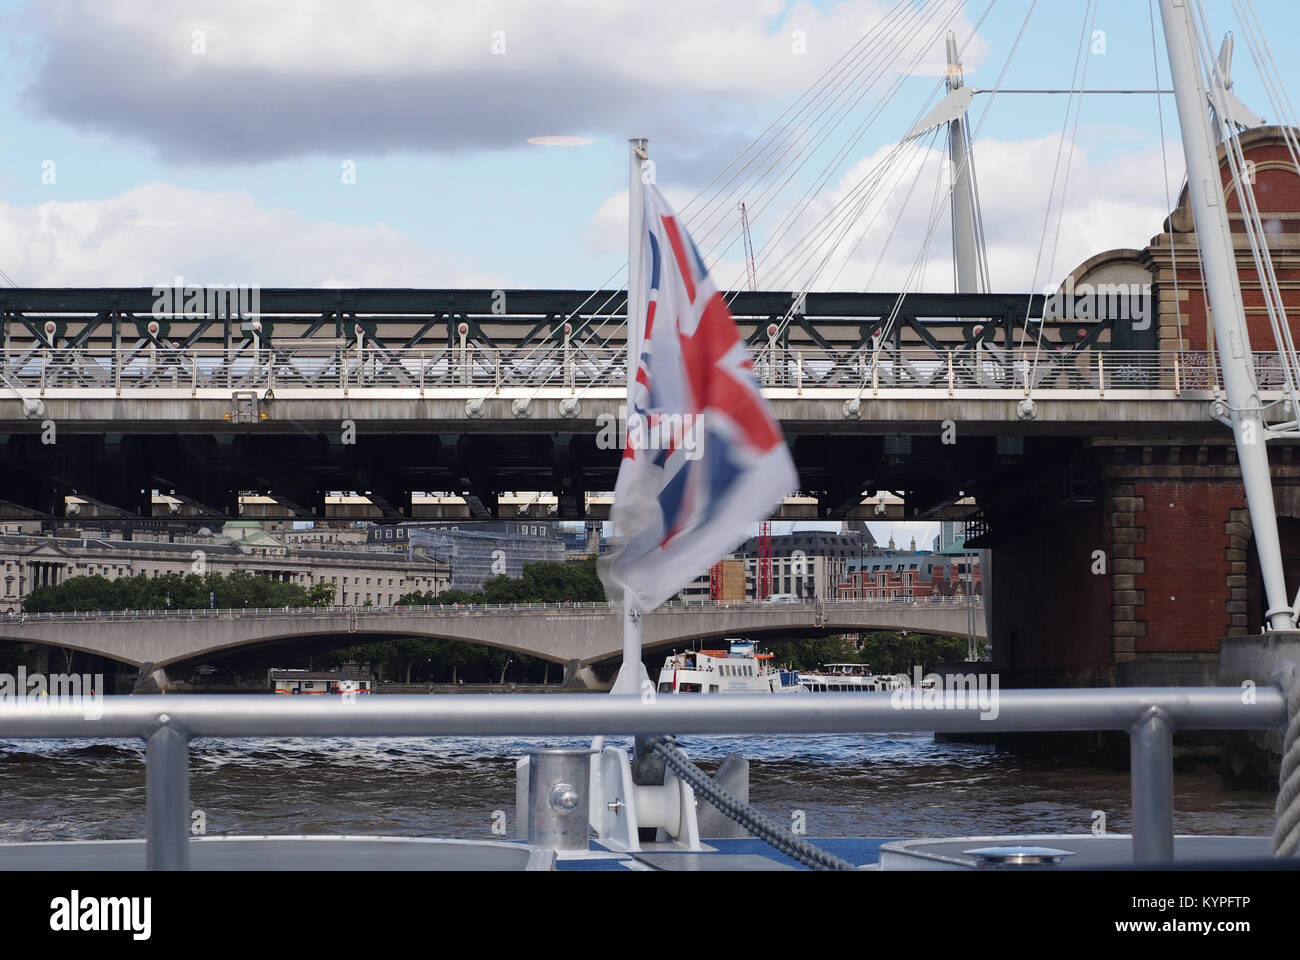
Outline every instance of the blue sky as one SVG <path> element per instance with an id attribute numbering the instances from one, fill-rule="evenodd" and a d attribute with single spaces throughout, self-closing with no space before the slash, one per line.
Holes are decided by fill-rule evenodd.
<path id="1" fill-rule="evenodd" d="M 620 267 L 626 136 L 647 134 L 669 196 L 689 196 L 776 116 L 890 4 L 874 0 L 803 4 L 725 0 L 705 6 L 671 0 L 648 25 L 644 5 L 628 3 L 456 3 L 433 6 L 385 0 L 361 8 L 344 3 L 18 2 L 0 2 L 1 210 L 9 236 L 0 238 L 0 267 L 21 284 L 156 283 L 180 272 L 196 282 L 421 286 L 595 286 Z M 1097 97 L 1084 100 L 1056 276 L 1102 245 L 1140 245 L 1158 230 L 1163 193 L 1154 97 Z M 995 287 L 1028 287 L 1067 98 L 1002 95 L 994 103 L 976 146 Z M 1068 86 L 1087 3 L 1081 0 L 1041 0 L 1005 79 L 1007 87 Z M 1104 31 L 1104 52 L 1087 53 L 1089 87 L 1153 86 L 1151 36 L 1146 3 L 1100 0 L 1093 29 Z M 932 74 L 907 77 L 857 146 L 835 168 L 826 192 L 831 197 L 848 170 L 902 137 L 938 82 Z M 965 56 L 968 84 L 991 88 L 1031 3 L 996 0 Z M 908 213 L 878 277 L 899 286 L 924 233 L 920 208 Z M 838 275 L 843 288 L 864 287 L 885 230 L 877 225 Z M 1234 75 L 1239 96 L 1264 116 L 1271 114 L 1244 44 L 1238 42 Z M 1273 41 L 1296 34 L 1296 6 L 1274 0 L 1256 5 Z M 776 201 L 753 225 L 760 258 L 776 255 L 764 246 L 782 205 Z M 1230 3 L 1207 4 L 1215 44 L 1232 22 Z M 541 147 L 525 141 L 538 135 L 577 135 L 593 141 L 578 147 Z M 987 4 L 975 1 L 956 13 L 953 25 L 963 40 Z M 716 266 L 724 286 L 734 280 L 739 248 L 733 244 Z M 790 187 L 790 202 L 830 153 L 823 150 Z M 1166 138 L 1178 140 L 1172 100 L 1165 97 Z M 504 53 L 491 53 L 492 30 L 504 29 Z M 946 263 L 945 238 L 934 239 L 934 262 Z M 355 162 L 356 184 L 341 183 L 342 166 Z M 795 56 L 790 39 L 802 29 L 806 52 Z M 929 285 L 942 290 L 945 273 L 927 273 Z M 839 144 L 851 126 L 848 119 L 827 144 Z M 203 53 L 194 52 L 194 30 L 204 31 Z M 1293 62 L 1282 60 L 1283 79 L 1294 80 Z M 975 97 L 976 123 L 990 97 Z M 41 179 L 51 160 L 56 182 Z"/>

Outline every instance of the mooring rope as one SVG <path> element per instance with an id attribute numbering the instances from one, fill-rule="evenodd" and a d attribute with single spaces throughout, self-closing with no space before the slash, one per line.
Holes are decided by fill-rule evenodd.
<path id="1" fill-rule="evenodd" d="M 739 801 L 695 765 L 675 744 L 672 737 L 652 738 L 651 746 L 695 792 L 703 796 L 724 815 L 741 825 L 753 835 L 806 866 L 820 870 L 857 870 L 855 865 L 790 834 L 781 824 L 749 804 Z"/>
<path id="2" fill-rule="evenodd" d="M 1287 662 L 1274 676 L 1274 681 L 1282 691 L 1286 702 L 1287 718 L 1279 780 L 1279 791 L 1275 806 L 1276 822 L 1273 839 L 1275 857 L 1296 857 L 1300 844 L 1300 671 L 1294 663 Z"/>

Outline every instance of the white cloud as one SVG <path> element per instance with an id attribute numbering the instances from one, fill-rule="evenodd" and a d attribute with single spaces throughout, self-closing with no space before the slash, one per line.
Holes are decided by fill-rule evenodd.
<path id="1" fill-rule="evenodd" d="M 590 67 L 603 74 L 661 87 L 696 91 L 789 90 L 808 82 L 895 5 L 887 0 L 845 0 L 825 7 L 802 1 L 788 8 L 785 0 L 660 0 L 652 8 L 633 0 L 570 0 L 548 3 L 483 0 L 470 4 L 429 4 L 398 0 L 369 0 L 363 7 L 350 0 L 225 0 L 197 3 L 192 0 L 102 0 L 86 5 L 39 5 L 55 35 L 98 35 L 103 43 L 129 34 L 137 55 L 159 73 L 241 70 L 326 78 L 388 74 L 434 75 L 454 73 L 469 67 L 519 72 Z M 941 72 L 936 51 L 925 50 L 924 73 Z M 984 42 L 976 37 L 964 59 L 978 61 L 985 52 Z M 805 53 L 796 55 L 794 31 L 802 31 Z M 196 52 L 196 31 L 201 32 L 202 53 Z M 949 12 L 957 9 L 956 0 L 946 0 Z"/>
<path id="2" fill-rule="evenodd" d="M 628 190 L 622 190 L 612 194 L 600 203 L 588 222 L 586 236 L 586 246 L 592 253 L 626 253 L 628 244 Z M 672 188 L 664 188 L 664 195 L 675 210 L 680 211 L 690 202 L 691 192 Z"/>
<path id="3" fill-rule="evenodd" d="M 497 287 L 503 278 L 476 270 L 461 257 L 426 248 L 399 231 L 383 225 L 353 226 L 307 220 L 289 211 L 263 208 L 246 194 L 205 192 L 154 182 L 101 201 L 47 202 L 28 207 L 0 204 L 0 263 L 17 284 L 30 286 L 151 285 L 169 282 L 178 273 L 194 283 L 259 284 L 265 286 L 450 286 Z"/>
<path id="4" fill-rule="evenodd" d="M 699 112 L 708 103 L 709 140 L 726 142 L 769 115 L 769 100 L 804 90 L 896 5 L 886 0 L 846 0 L 827 6 L 771 0 L 663 0 L 654 4 L 590 0 L 521 4 L 504 0 L 429 5 L 405 0 L 244 1 L 196 3 L 185 0 L 103 0 L 94 4 L 32 4 L 31 17 L 44 25 L 40 63 L 26 96 L 31 109 L 86 130 L 102 131 L 143 141 L 165 156 L 204 162 L 234 163 L 340 149 L 373 154 L 402 149 L 453 150 L 518 147 L 528 136 L 601 134 L 624 137 L 633 129 L 672 142 L 700 141 Z M 962 38 L 971 31 L 957 0 L 943 0 L 938 19 L 907 3 L 867 49 L 878 66 L 936 57 L 945 21 Z M 964 59 L 974 65 L 986 54 L 986 42 L 975 36 Z"/>
<path id="5" fill-rule="evenodd" d="M 1017 141 L 981 140 L 974 147 L 992 286 L 995 292 L 1041 290 L 1096 253 L 1118 247 L 1144 247 L 1160 230 L 1167 213 L 1158 143 L 1133 152 L 1094 161 L 1083 148 L 1073 147 L 1064 214 L 1059 205 L 1069 147 L 1063 152 L 1056 190 L 1058 200 L 1044 226 L 1048 194 L 1056 163 L 1058 136 Z M 774 235 L 803 189 L 796 186 L 769 208 L 752 210 L 760 289 L 865 289 L 874 273 L 871 290 L 952 290 L 950 215 L 945 200 L 939 207 L 930 238 L 923 284 L 914 267 L 927 237 L 943 152 L 918 146 L 904 155 L 861 211 L 843 221 L 822 222 L 896 146 L 889 143 L 853 165 L 838 181 L 815 197 L 782 238 Z M 743 282 L 738 222 L 725 228 L 724 261 L 712 266 L 720 286 Z M 1181 150 L 1167 144 L 1171 190 L 1176 191 L 1182 179 Z M 839 224 L 853 223 L 826 257 Z M 594 231 L 604 218 L 600 211 L 591 223 Z M 618 209 L 612 197 L 600 209 Z M 824 258 L 827 263 L 814 280 L 814 271 Z M 700 244 L 708 260 L 710 243 Z M 693 234 L 699 220 L 689 218 Z"/>

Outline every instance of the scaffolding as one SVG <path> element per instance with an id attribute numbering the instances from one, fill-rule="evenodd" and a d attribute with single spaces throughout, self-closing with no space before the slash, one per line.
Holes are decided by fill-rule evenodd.
<path id="1" fill-rule="evenodd" d="M 500 532 L 482 532 L 444 527 L 411 526 L 407 534 L 408 550 L 415 552 L 422 551 L 435 559 L 449 564 L 451 572 L 450 589 L 479 592 L 489 578 L 500 575 L 516 578 L 522 577 L 523 565 L 530 562 L 563 562 L 565 552 L 564 541 L 552 535 L 540 536 Z"/>

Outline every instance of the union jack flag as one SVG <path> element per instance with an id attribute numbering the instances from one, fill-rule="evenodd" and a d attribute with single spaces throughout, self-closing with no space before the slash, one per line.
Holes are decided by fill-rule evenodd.
<path id="1" fill-rule="evenodd" d="M 634 596 L 643 613 L 654 609 L 744 540 L 752 524 L 763 519 L 797 484 L 797 474 L 779 425 L 762 396 L 749 355 L 724 300 L 712 282 L 695 245 L 655 184 L 642 184 L 644 221 L 639 254 L 643 284 L 638 303 L 629 303 L 629 372 L 626 439 L 611 516 L 617 544 L 607 563 L 608 577 Z"/>

